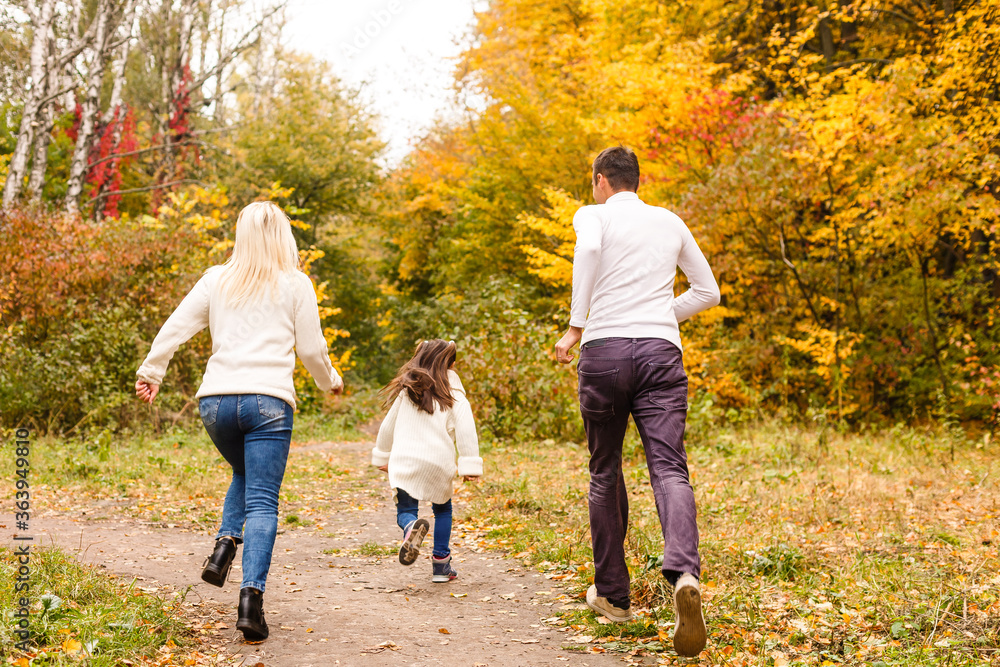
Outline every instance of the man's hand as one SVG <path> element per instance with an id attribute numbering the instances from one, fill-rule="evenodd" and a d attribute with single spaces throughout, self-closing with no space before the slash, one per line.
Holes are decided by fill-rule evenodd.
<path id="1" fill-rule="evenodd" d="M 480 478 L 479 476 L 469 475 L 463 475 L 462 477 L 463 481 L 468 482 L 474 482 L 479 480 Z"/>
<path id="2" fill-rule="evenodd" d="M 159 386 L 158 384 L 149 383 L 142 380 L 137 380 L 135 384 L 136 395 L 143 401 L 151 404 L 155 398 L 158 392 Z"/>
<path id="3" fill-rule="evenodd" d="M 555 346 L 556 357 L 558 362 L 566 365 L 575 359 L 575 355 L 571 354 L 570 351 L 580 340 L 582 336 L 582 328 L 571 326 L 567 332 Z"/>
<path id="4" fill-rule="evenodd" d="M 382 465 L 384 466 L 380 466 L 376 467 L 381 471 L 386 472 L 388 472 L 388 465 Z"/>

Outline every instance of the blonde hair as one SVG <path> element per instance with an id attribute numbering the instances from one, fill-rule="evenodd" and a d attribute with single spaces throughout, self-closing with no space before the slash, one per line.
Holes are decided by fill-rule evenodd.
<path id="1" fill-rule="evenodd" d="M 275 203 L 268 201 L 250 203 L 238 215 L 235 232 L 235 243 L 231 257 L 224 263 L 220 280 L 220 287 L 229 304 L 237 307 L 259 300 L 266 287 L 274 290 L 281 274 L 298 270 L 300 266 L 298 251 L 288 217 Z"/>

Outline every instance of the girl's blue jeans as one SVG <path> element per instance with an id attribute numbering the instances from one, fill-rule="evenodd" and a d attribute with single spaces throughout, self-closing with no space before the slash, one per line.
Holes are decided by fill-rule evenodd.
<path id="1" fill-rule="evenodd" d="M 450 555 L 450 538 L 452 526 L 452 503 L 450 499 L 442 504 L 432 503 L 432 511 L 435 518 L 433 537 L 433 558 L 443 559 Z M 396 488 L 397 523 L 404 532 L 408 526 L 418 518 L 418 500 L 413 498 L 402 489 Z"/>
<path id="2" fill-rule="evenodd" d="M 200 399 L 199 410 L 207 432 L 219 451 L 232 468 L 232 480 L 224 502 L 221 526 L 217 537 L 229 536 L 244 544 L 242 563 L 243 577 L 241 587 L 249 587 L 264 591 L 277 530 L 278 498 L 289 451 L 293 424 L 293 408 L 281 399 L 267 395 L 244 394 L 207 396 Z"/>

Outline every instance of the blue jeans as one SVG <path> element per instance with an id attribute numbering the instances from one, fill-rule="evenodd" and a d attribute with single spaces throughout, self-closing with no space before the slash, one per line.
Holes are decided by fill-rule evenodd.
<path id="1" fill-rule="evenodd" d="M 278 498 L 289 451 L 293 422 L 293 408 L 281 399 L 266 395 L 245 394 L 208 396 L 200 399 L 199 410 L 207 432 L 219 451 L 233 469 L 232 480 L 225 499 L 221 526 L 217 537 L 229 536 L 244 544 L 242 563 L 243 577 L 241 588 L 249 587 L 264 591 L 277 530 Z"/>
<path id="2" fill-rule="evenodd" d="M 433 553 L 434 558 L 443 559 L 450 555 L 450 539 L 452 524 L 452 503 L 450 499 L 442 504 L 432 503 L 432 511 L 435 518 L 433 540 L 434 544 Z M 418 500 L 413 498 L 403 489 L 396 489 L 397 523 L 405 532 L 408 525 L 418 519 Z"/>

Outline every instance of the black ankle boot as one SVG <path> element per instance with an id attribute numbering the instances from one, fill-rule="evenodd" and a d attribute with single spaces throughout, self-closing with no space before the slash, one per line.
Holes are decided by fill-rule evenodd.
<path id="1" fill-rule="evenodd" d="M 263 609 L 263 592 L 254 588 L 246 587 L 241 589 L 238 611 L 237 629 L 241 630 L 246 641 L 261 641 L 267 638 L 269 633 L 267 625 L 265 621 Z"/>
<path id="2" fill-rule="evenodd" d="M 237 550 L 237 545 L 233 537 L 223 536 L 217 540 L 212 554 L 206 561 L 201 577 L 205 582 L 222 588 L 227 578 Z"/>

